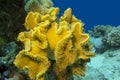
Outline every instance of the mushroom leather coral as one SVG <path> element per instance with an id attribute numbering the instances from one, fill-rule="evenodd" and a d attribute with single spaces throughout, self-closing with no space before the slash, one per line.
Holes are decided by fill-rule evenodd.
<path id="1" fill-rule="evenodd" d="M 72 12 L 70 8 L 68 8 L 60 18 L 59 20 L 57 17 L 57 15 L 59 11 L 59 8 L 52 8 L 48 13 L 43 15 L 38 12 L 29 12 L 26 18 L 25 23 L 25 28 L 28 30 L 20 33 L 19 32 L 18 39 L 18 40 L 24 43 L 24 49 L 20 51 L 15 60 L 14 63 L 17 67 L 23 69 L 28 70 L 28 73 L 31 79 L 36 80 L 44 80 L 44 76 L 46 72 L 50 66 L 53 60 L 54 61 L 55 61 L 54 65 L 56 65 L 53 67 L 55 71 L 57 68 L 56 74 L 58 73 L 58 78 L 62 78 L 61 77 L 59 74 L 60 73 L 65 72 L 68 67 L 70 67 L 71 71 L 74 75 L 84 75 L 85 68 L 85 64 L 90 58 L 91 57 L 95 56 L 94 55 L 90 50 L 88 46 L 89 35 L 85 33 L 83 27 L 83 23 L 74 16 L 73 17 Z M 57 79 L 60 80 L 67 80 L 65 79 Z"/>

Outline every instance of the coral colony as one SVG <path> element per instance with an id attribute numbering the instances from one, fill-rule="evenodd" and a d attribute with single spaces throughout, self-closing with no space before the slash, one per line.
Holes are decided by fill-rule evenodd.
<path id="1" fill-rule="evenodd" d="M 90 58 L 94 56 L 94 55 L 91 51 L 90 53 L 89 40 L 89 35 L 84 32 L 83 23 L 73 15 L 72 14 L 72 10 L 69 8 L 64 12 L 63 17 L 62 15 L 59 19 L 57 16 L 59 12 L 59 8 L 52 7 L 41 13 L 40 10 L 42 9 L 39 9 L 41 6 L 40 7 L 36 5 L 35 7 L 37 7 L 37 10 L 31 10 L 29 9 L 31 8 L 26 8 L 30 10 L 27 16 L 25 20 L 25 24 L 26 31 L 20 32 L 18 36 L 18 40 L 22 42 L 24 45 L 24 49 L 22 49 L 16 57 L 15 61 L 14 62 L 15 66 L 28 72 L 29 77 L 33 80 L 45 80 L 45 78 L 48 73 L 48 71 L 52 69 L 52 73 L 55 74 L 55 80 L 72 80 L 71 76 L 74 75 L 80 76 L 78 75 L 84 76 L 85 74 L 86 64 L 89 60 Z M 32 4 L 29 2 L 28 6 L 30 7 Z M 34 4 L 36 4 L 35 1 Z M 48 1 L 50 0 L 46 0 Z"/>

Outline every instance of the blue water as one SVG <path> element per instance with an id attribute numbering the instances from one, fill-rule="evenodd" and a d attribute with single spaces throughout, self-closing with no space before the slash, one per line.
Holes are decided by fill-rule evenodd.
<path id="1" fill-rule="evenodd" d="M 110 24 L 108 25 L 116 26 L 120 25 L 120 0 L 52 0 L 54 4 L 54 6 L 59 7 L 60 9 L 60 15 L 62 15 L 65 9 L 70 8 L 68 7 L 72 8 L 73 12 L 73 13 L 75 16 L 83 21 L 84 24 L 85 22 L 85 27 L 86 31 L 90 29 L 94 26 L 99 25 L 105 25 Z"/>

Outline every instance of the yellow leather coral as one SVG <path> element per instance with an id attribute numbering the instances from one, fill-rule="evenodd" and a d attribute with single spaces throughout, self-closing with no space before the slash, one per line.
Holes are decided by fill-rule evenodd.
<path id="1" fill-rule="evenodd" d="M 59 8 L 53 8 L 46 14 L 41 14 L 38 12 L 29 12 L 26 18 L 25 25 L 26 31 L 19 33 L 18 40 L 24 43 L 24 49 L 20 51 L 16 58 L 14 62 L 15 66 L 22 69 L 28 70 L 28 73 L 31 79 L 36 80 L 44 80 L 47 72 L 51 67 L 56 75 L 56 79 L 54 80 L 67 80 L 67 77 L 65 77 L 69 74 L 66 71 L 69 69 L 72 74 L 76 75 L 80 75 L 84 76 L 85 66 L 86 62 L 88 62 L 91 56 L 92 58 L 94 55 L 91 51 L 90 53 L 89 44 L 88 46 L 89 35 L 85 33 L 83 27 L 83 23 L 75 17 L 72 13 L 71 9 L 69 8 L 64 12 L 63 16 L 61 16 L 59 20 L 57 17 L 57 15 L 59 11 Z"/>

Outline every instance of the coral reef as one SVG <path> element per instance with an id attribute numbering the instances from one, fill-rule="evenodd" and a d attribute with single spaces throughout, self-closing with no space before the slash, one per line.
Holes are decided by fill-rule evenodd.
<path id="1" fill-rule="evenodd" d="M 70 8 L 68 8 L 60 18 L 57 16 L 59 12 L 59 8 L 54 8 L 52 3 L 51 0 L 0 0 L 0 80 L 56 80 L 119 80 L 120 78 L 120 26 L 115 27 L 108 25 L 100 25 L 96 26 L 90 31 L 89 32 L 91 36 L 90 36 L 84 32 L 83 24 L 81 20 L 77 19 L 73 14 L 72 16 L 72 12 Z M 95 55 L 89 50 L 93 49 L 94 48 L 92 47 L 94 42 L 94 44 L 96 50 L 96 57 L 89 59 Z M 19 42 L 16 42 L 16 36 L 17 38 Z M 92 42 L 88 41 L 89 37 Z M 27 12 L 27 15 L 26 20 L 25 18 Z M 97 54 L 100 53 L 102 54 Z"/>
<path id="2" fill-rule="evenodd" d="M 29 80 L 27 79 L 18 79 L 17 76 L 17 72 L 18 73 L 17 69 L 14 65 L 13 62 L 15 58 L 16 54 L 16 52 L 17 54 L 20 47 L 18 48 L 16 40 L 16 38 L 19 32 L 20 32 L 25 29 L 23 25 L 25 16 L 26 16 L 26 13 L 24 9 L 24 0 L 0 0 L 0 80 Z M 16 73 L 13 73 L 13 69 L 16 72 Z M 13 74 L 14 74 L 14 76 L 10 76 Z M 19 73 L 20 75 L 22 74 L 20 73 Z"/>
<path id="3" fill-rule="evenodd" d="M 96 26 L 92 29 L 94 30 L 89 31 L 89 32 L 92 38 L 93 37 L 92 39 L 91 39 L 95 46 L 97 52 L 101 52 L 100 53 L 112 48 L 119 48 L 120 46 L 120 31 L 119 33 L 120 29 L 120 26 L 114 27 L 106 25 L 107 26 L 100 25 Z M 101 47 L 98 48 L 98 46 L 95 45 L 99 45 L 100 46 L 101 43 Z M 97 40 L 99 40 L 100 39 L 99 43 Z"/>
<path id="4" fill-rule="evenodd" d="M 103 40 L 102 40 L 104 45 L 107 45 L 108 48 L 113 48 L 117 47 L 115 48 L 120 47 L 120 26 L 116 27 L 113 27 L 111 31 L 105 36 L 104 36 Z"/>
<path id="5" fill-rule="evenodd" d="M 93 26 L 95 27 L 91 30 L 89 30 L 90 35 L 96 38 L 101 37 L 103 37 L 112 30 L 112 26 L 110 25 L 96 25 L 98 26 Z"/>
<path id="6" fill-rule="evenodd" d="M 83 76 L 85 75 L 86 63 L 87 62 L 91 59 L 89 58 L 94 56 L 94 55 L 91 51 L 90 53 L 90 48 L 88 43 L 89 37 L 89 35 L 84 32 L 83 23 L 75 17 L 72 13 L 71 9 L 69 8 L 64 12 L 63 16 L 61 16 L 59 20 L 57 17 L 57 15 L 59 11 L 59 8 L 52 8 L 45 14 L 43 14 L 38 11 L 36 12 L 29 12 L 25 20 L 25 24 L 26 31 L 22 32 L 20 32 L 18 36 L 18 40 L 23 43 L 24 43 L 24 49 L 22 49 L 16 57 L 15 61 L 14 62 L 15 66 L 28 72 L 29 77 L 34 80 L 42 80 L 46 79 L 46 77 L 49 71 L 52 71 L 52 73 L 56 74 L 52 76 L 54 76 L 54 80 L 72 80 L 71 76 L 74 75 L 80 76 L 79 75 Z"/>

